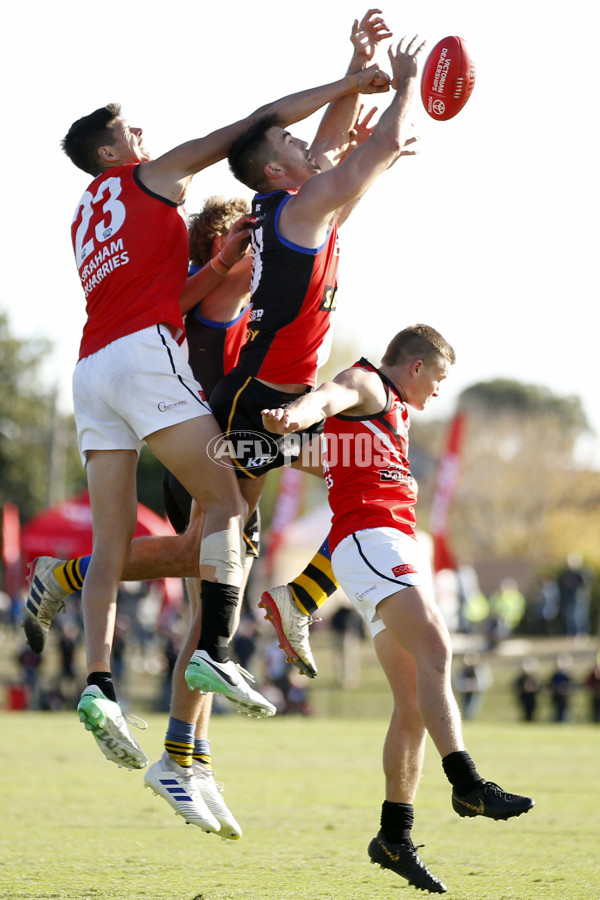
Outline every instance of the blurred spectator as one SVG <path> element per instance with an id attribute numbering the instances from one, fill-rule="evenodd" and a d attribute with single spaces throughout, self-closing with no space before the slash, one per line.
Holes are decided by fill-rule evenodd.
<path id="1" fill-rule="evenodd" d="M 547 578 L 542 583 L 540 588 L 541 610 L 541 618 L 543 625 L 543 631 L 547 634 L 555 634 L 560 631 L 560 621 L 559 617 L 560 605 L 560 595 L 558 584 L 554 580 Z"/>
<path id="2" fill-rule="evenodd" d="M 76 668 L 76 652 L 82 638 L 82 632 L 78 621 L 68 615 L 64 620 L 60 621 L 60 634 L 58 640 L 58 647 L 60 663 L 58 682 L 58 692 L 64 704 L 67 703 L 71 707 L 75 706 L 81 692 L 80 678 Z"/>
<path id="3" fill-rule="evenodd" d="M 173 671 L 184 639 L 187 632 L 187 619 L 180 615 L 174 619 L 166 630 L 163 641 L 162 650 L 161 668 L 163 672 L 163 677 L 161 690 L 157 699 L 157 710 L 165 712 L 169 712 L 171 703 L 172 683 Z"/>
<path id="4" fill-rule="evenodd" d="M 493 682 L 491 670 L 488 665 L 477 652 L 467 652 L 463 658 L 462 665 L 457 672 L 454 679 L 454 686 L 459 696 L 462 714 L 465 720 L 473 719 L 479 710 L 481 705 L 484 693 L 490 688 Z"/>
<path id="5" fill-rule="evenodd" d="M 510 577 L 502 580 L 498 589 L 490 597 L 490 614 L 487 631 L 490 649 L 494 647 L 514 630 L 522 620 L 525 611 L 526 601 L 515 580 Z"/>
<path id="6" fill-rule="evenodd" d="M 0 590 L 0 625 L 12 625 L 11 616 L 11 597 L 4 591 Z"/>
<path id="7" fill-rule="evenodd" d="M 299 714 L 308 715 L 312 712 L 308 703 L 306 687 L 306 679 L 287 663 L 285 654 L 279 646 L 278 641 L 274 640 L 267 647 L 265 653 L 265 662 L 267 683 L 260 690 L 277 708 L 278 714 Z"/>
<path id="8" fill-rule="evenodd" d="M 593 668 L 583 682 L 583 687 L 589 690 L 591 702 L 590 711 L 590 720 L 596 724 L 600 723 L 600 654 L 598 654 Z"/>
<path id="9" fill-rule="evenodd" d="M 549 680 L 548 685 L 550 692 L 553 711 L 553 721 L 560 723 L 566 722 L 569 718 L 570 704 L 574 684 L 570 672 L 572 664 L 572 658 L 570 654 L 560 654 L 557 659 L 556 668 Z"/>
<path id="10" fill-rule="evenodd" d="M 39 680 L 39 670 L 42 663 L 42 656 L 33 653 L 27 644 L 23 644 L 17 653 L 17 660 L 21 669 L 22 680 L 26 690 L 27 704 L 27 709 L 39 709 L 40 704 L 38 678 Z"/>
<path id="11" fill-rule="evenodd" d="M 464 600 L 461 607 L 461 620 L 463 624 L 463 629 L 465 633 L 472 633 L 480 631 L 485 622 L 488 620 L 490 613 L 490 605 L 487 597 L 481 590 L 477 589 L 470 593 L 465 594 Z"/>
<path id="12" fill-rule="evenodd" d="M 237 662 L 245 669 L 252 670 L 252 666 L 251 661 L 257 650 L 257 641 L 258 629 L 255 617 L 249 611 L 245 602 L 242 607 L 242 611 L 238 627 L 232 639 L 232 648 Z"/>
<path id="13" fill-rule="evenodd" d="M 360 679 L 360 643 L 365 637 L 362 617 L 354 608 L 347 603 L 342 603 L 330 619 L 330 628 L 333 635 L 335 654 L 335 675 L 337 683 L 344 689 L 354 689 L 358 686 Z"/>
<path id="14" fill-rule="evenodd" d="M 124 694 L 127 680 L 126 651 L 129 636 L 131 631 L 132 621 L 128 615 L 118 614 L 116 618 L 111 658 L 113 679 L 117 685 L 119 694 Z"/>
<path id="15" fill-rule="evenodd" d="M 534 657 L 529 657 L 523 660 L 521 667 L 521 672 L 515 681 L 514 686 L 517 701 L 521 709 L 523 721 L 530 722 L 534 721 L 536 717 L 537 702 L 542 686 L 536 675 L 539 664 L 538 660 Z"/>
<path id="16" fill-rule="evenodd" d="M 585 570 L 581 553 L 574 551 L 568 555 L 565 568 L 557 575 L 557 584 L 559 592 L 560 615 L 563 633 L 568 636 L 589 634 L 589 573 Z"/>

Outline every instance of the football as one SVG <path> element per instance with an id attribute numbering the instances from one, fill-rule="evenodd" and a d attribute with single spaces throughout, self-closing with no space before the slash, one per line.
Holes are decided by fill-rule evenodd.
<path id="1" fill-rule="evenodd" d="M 423 68 L 421 80 L 421 96 L 426 111 L 433 119 L 448 120 L 456 116 L 465 105 L 472 93 L 475 82 L 475 67 L 467 50 L 464 40 L 457 36 L 449 36 L 439 41 L 428 55 Z"/>

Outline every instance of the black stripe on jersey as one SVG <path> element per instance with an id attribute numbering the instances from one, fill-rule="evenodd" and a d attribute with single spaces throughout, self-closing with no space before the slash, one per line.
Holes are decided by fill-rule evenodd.
<path id="1" fill-rule="evenodd" d="M 385 387 L 386 391 L 386 403 L 383 409 L 378 413 L 371 415 L 355 416 L 338 414 L 334 417 L 345 421 L 365 421 L 377 419 L 381 416 L 385 416 L 389 411 L 392 403 L 392 391 L 396 394 L 402 403 L 402 398 L 396 386 L 372 364 L 365 358 L 361 358 L 356 365 L 369 369 L 379 376 Z"/>
<path id="2" fill-rule="evenodd" d="M 154 192 L 143 184 L 139 176 L 139 163 L 133 171 L 133 179 L 136 185 L 147 195 L 173 208 L 177 208 L 183 205 L 184 200 L 178 201 L 172 201 Z"/>
<path id="3" fill-rule="evenodd" d="M 400 587 L 406 587 L 413 586 L 410 584 L 394 578 L 390 577 L 378 571 L 367 559 L 361 547 L 358 539 L 356 533 L 352 533 L 352 538 L 363 561 L 372 572 L 381 578 L 397 585 Z"/>
<path id="4" fill-rule="evenodd" d="M 377 421 L 380 426 L 386 429 L 393 437 L 396 441 L 399 449 L 401 446 L 401 439 L 398 433 L 388 420 L 384 416 L 384 412 L 371 417 L 372 419 Z"/>
<path id="5" fill-rule="evenodd" d="M 378 413 L 372 415 L 362 416 L 345 416 L 341 414 L 336 415 L 335 418 L 348 421 L 376 421 L 383 428 L 388 431 L 395 440 L 399 449 L 402 445 L 400 436 L 385 416 L 389 411 L 392 401 L 392 392 L 395 393 L 400 401 L 404 402 L 395 384 L 375 367 L 365 358 L 360 358 L 358 365 L 368 368 L 375 372 L 381 379 L 386 391 L 387 401 L 385 407 Z M 406 462 L 408 468 L 408 460 Z"/>
<path id="6" fill-rule="evenodd" d="M 170 348 L 169 347 L 161 330 L 161 326 L 157 325 L 157 331 L 166 350 L 170 361 L 172 371 L 176 376 L 183 388 L 205 409 L 210 411 L 210 408 L 206 402 L 202 400 L 199 394 L 194 392 L 188 385 L 187 386 L 177 371 Z"/>

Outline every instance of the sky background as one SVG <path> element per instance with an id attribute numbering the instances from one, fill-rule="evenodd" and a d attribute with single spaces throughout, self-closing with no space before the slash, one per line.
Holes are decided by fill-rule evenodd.
<path id="1" fill-rule="evenodd" d="M 432 47 L 445 35 L 458 34 L 466 41 L 477 69 L 476 86 L 467 106 L 448 123 L 429 120 L 417 95 L 412 116 L 421 139 L 419 157 L 402 159 L 377 182 L 342 229 L 339 301 L 335 338 L 352 343 L 377 364 L 389 339 L 404 326 L 420 321 L 435 326 L 454 346 L 458 360 L 439 398 L 423 416 L 450 416 L 460 392 L 474 383 L 500 377 L 547 387 L 560 396 L 579 395 L 591 425 L 600 434 L 600 405 L 598 401 L 598 149 L 600 130 L 597 103 L 598 70 L 595 62 L 600 6 L 587 0 L 550 4 L 536 0 L 510 0 L 494 6 L 478 0 L 411 0 L 382 8 L 395 39 L 417 33 Z M 154 156 L 241 117 L 271 99 L 343 76 L 351 54 L 350 25 L 369 8 L 339 0 L 282 4 L 226 0 L 213 4 L 183 0 L 145 6 L 125 0 L 115 7 L 75 2 L 23 2 L 5 12 L 0 67 L 5 99 L 0 159 L 3 183 L 1 306 L 17 338 L 46 337 L 54 349 L 43 367 L 49 384 L 57 386 L 62 409 L 71 410 L 70 383 L 84 320 L 84 302 L 72 253 L 69 229 L 74 210 L 90 179 L 62 154 L 58 143 L 74 120 L 111 101 L 121 102 L 125 118 L 144 129 L 145 143 Z M 251 197 L 221 163 L 196 176 L 185 207 L 193 213 L 211 193 Z M 291 131 L 310 142 L 319 120 L 315 117 L 294 126 Z M 365 99 L 366 107 L 388 105 L 385 96 Z M 582 449 L 600 461 L 597 443 Z M 377 61 L 388 68 L 383 50 Z"/>

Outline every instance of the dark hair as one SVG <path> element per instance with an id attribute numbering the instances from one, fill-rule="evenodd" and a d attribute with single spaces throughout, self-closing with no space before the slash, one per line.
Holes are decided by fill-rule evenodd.
<path id="1" fill-rule="evenodd" d="M 388 365 L 396 365 L 409 360 L 422 359 L 425 364 L 429 364 L 441 357 L 453 365 L 456 359 L 454 350 L 441 334 L 431 327 L 423 324 L 417 324 L 404 329 L 395 336 L 388 346 L 382 359 L 382 363 Z"/>
<path id="2" fill-rule="evenodd" d="M 61 147 L 66 154 L 77 167 L 94 176 L 101 171 L 98 150 L 101 146 L 114 143 L 114 134 L 109 126 L 121 115 L 121 104 L 111 103 L 74 122 L 61 142 Z"/>
<path id="3" fill-rule="evenodd" d="M 261 117 L 251 124 L 231 145 L 228 155 L 228 161 L 230 169 L 235 178 L 253 190 L 258 191 L 266 187 L 265 180 L 264 167 L 271 157 L 269 151 L 271 147 L 266 136 L 267 131 L 272 127 L 284 127 L 284 122 L 278 114 L 270 114 Z"/>
<path id="4" fill-rule="evenodd" d="M 218 237 L 228 233 L 233 223 L 243 215 L 250 213 L 250 205 L 246 199 L 237 197 L 227 201 L 223 196 L 214 195 L 207 198 L 201 211 L 189 216 L 188 232 L 189 240 L 189 257 L 192 264 L 200 266 L 204 266 L 211 258 L 213 241 Z"/>

